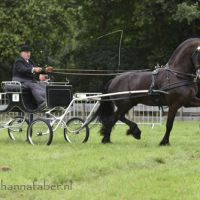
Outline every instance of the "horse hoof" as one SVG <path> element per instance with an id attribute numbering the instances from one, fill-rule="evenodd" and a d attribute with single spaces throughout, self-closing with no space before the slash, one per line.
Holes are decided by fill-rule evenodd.
<path id="1" fill-rule="evenodd" d="M 141 131 L 140 130 L 136 132 L 134 130 L 133 136 L 135 139 L 140 140 L 141 138 Z"/>
<path id="2" fill-rule="evenodd" d="M 141 132 L 139 128 L 135 128 L 134 130 L 130 130 L 132 129 L 127 130 L 127 135 L 132 135 L 134 138 L 139 140 L 140 138 L 141 140 Z"/>
<path id="3" fill-rule="evenodd" d="M 159 145 L 162 146 L 170 146 L 170 143 L 167 141 L 161 141 Z"/>
<path id="4" fill-rule="evenodd" d="M 101 142 L 103 143 L 101 144 L 109 144 L 113 143 L 109 140 L 103 138 Z"/>

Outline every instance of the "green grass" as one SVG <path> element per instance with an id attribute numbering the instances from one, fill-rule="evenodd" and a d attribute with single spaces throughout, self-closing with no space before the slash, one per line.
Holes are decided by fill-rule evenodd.
<path id="1" fill-rule="evenodd" d="M 57 199 L 79 199 L 96 200 L 98 199 L 113 200 L 193 200 L 200 199 L 200 133 L 199 122 L 175 122 L 171 137 L 171 146 L 163 147 L 158 146 L 165 130 L 165 125 L 157 126 L 153 129 L 149 126 L 139 126 L 142 130 L 142 139 L 138 141 L 129 136 L 125 135 L 126 125 L 119 125 L 114 128 L 111 139 L 113 144 L 106 145 L 100 144 L 101 137 L 98 133 L 98 127 L 91 129 L 91 134 L 88 143 L 84 144 L 69 144 L 65 142 L 61 133 L 55 133 L 52 146 L 33 146 L 29 145 L 24 142 L 11 141 L 8 137 L 5 131 L 1 131 L 0 138 L 0 177 L 4 184 L 9 185 L 32 185 L 34 180 L 36 184 L 43 184 L 44 179 L 48 185 L 60 184 L 62 186 L 70 184 L 70 179 L 72 182 L 72 189 L 66 190 L 0 190 L 0 199 L 18 199 L 22 200 Z"/>

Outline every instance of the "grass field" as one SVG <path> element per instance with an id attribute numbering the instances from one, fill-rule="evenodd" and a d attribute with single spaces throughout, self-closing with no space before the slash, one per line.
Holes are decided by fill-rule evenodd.
<path id="1" fill-rule="evenodd" d="M 97 132 L 98 127 L 92 129 L 88 143 L 84 144 L 69 144 L 65 142 L 61 133 L 55 133 L 52 145 L 48 147 L 46 146 L 33 146 L 29 145 L 24 142 L 14 142 L 9 139 L 5 131 L 1 132 L 0 137 L 0 176 L 1 180 L 0 185 L 0 200 L 5 199 L 35 200 L 46 199 L 50 200 L 77 199 L 98 200 L 96 199 L 111 200 L 194 200 L 200 199 L 200 133 L 199 122 L 175 122 L 171 137 L 171 146 L 163 147 L 158 146 L 165 129 L 165 125 L 153 127 L 154 129 L 146 125 L 139 126 L 143 131 L 141 140 L 137 141 L 130 136 L 125 135 L 126 126 L 122 125 L 116 126 L 112 134 L 112 140 L 113 144 L 106 145 L 100 144 L 101 138 Z"/>

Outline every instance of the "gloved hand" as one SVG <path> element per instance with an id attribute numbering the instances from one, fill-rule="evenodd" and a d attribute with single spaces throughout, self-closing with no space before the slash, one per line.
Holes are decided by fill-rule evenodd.
<path id="1" fill-rule="evenodd" d="M 42 68 L 40 67 L 33 67 L 33 72 L 37 74 L 41 73 L 42 72 Z"/>
<path id="2" fill-rule="evenodd" d="M 49 66 L 45 68 L 45 73 L 49 73 L 53 72 L 53 67 L 51 66 Z"/>

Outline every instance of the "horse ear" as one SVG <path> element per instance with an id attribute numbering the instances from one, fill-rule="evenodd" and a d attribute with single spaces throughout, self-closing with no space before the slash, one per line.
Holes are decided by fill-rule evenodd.
<path id="1" fill-rule="evenodd" d="M 193 52 L 192 59 L 193 63 L 195 67 L 196 68 L 200 67 L 200 47 L 199 45 L 194 53 Z"/>

